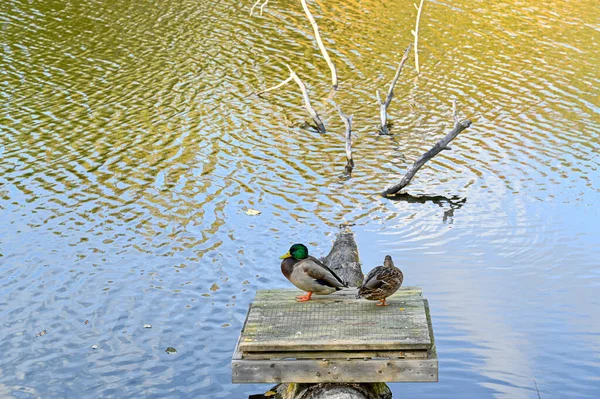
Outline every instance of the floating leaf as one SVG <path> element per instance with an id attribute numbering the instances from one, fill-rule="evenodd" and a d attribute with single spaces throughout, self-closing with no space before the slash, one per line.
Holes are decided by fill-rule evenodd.
<path id="1" fill-rule="evenodd" d="M 176 349 L 172 347 L 169 347 L 164 351 L 169 354 L 177 353 L 177 350 Z"/>
<path id="2" fill-rule="evenodd" d="M 212 283 L 214 284 L 210 287 L 210 291 L 213 291 L 214 292 L 220 289 L 219 285 L 216 283 Z"/>
<path id="3" fill-rule="evenodd" d="M 152 328 L 152 325 L 148 324 L 144 324 L 143 327 L 143 328 L 147 328 L 148 329 Z"/>
<path id="4" fill-rule="evenodd" d="M 399 308 L 399 310 L 403 311 L 406 309 L 404 308 Z"/>
<path id="5" fill-rule="evenodd" d="M 247 209 L 246 212 L 247 215 L 252 216 L 257 216 L 261 214 L 262 212 L 257 210 L 251 209 Z"/>
<path id="6" fill-rule="evenodd" d="M 46 332 L 48 331 L 44 330 L 40 332 L 35 335 L 35 337 L 40 337 L 46 334 Z"/>
<path id="7" fill-rule="evenodd" d="M 84 324 L 86 325 L 89 324 L 89 320 L 85 320 Z"/>

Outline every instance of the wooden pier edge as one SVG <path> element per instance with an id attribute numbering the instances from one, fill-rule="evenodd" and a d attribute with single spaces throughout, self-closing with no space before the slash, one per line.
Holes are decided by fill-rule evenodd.
<path id="1" fill-rule="evenodd" d="M 295 352 L 287 352 L 287 357 L 274 353 L 268 353 L 274 357 L 260 359 L 260 355 L 240 351 L 241 334 L 232 359 L 232 383 L 306 383 L 310 384 L 329 383 L 355 383 L 416 382 L 438 382 L 438 362 L 428 301 L 419 294 L 423 305 L 427 323 L 427 327 L 431 344 L 424 355 L 415 352 L 401 358 L 394 355 L 387 357 L 360 358 L 356 353 L 345 358 L 341 352 L 334 355 L 323 353 L 323 358 L 313 355 L 322 352 L 313 352 L 312 356 L 307 355 L 302 358 Z"/>

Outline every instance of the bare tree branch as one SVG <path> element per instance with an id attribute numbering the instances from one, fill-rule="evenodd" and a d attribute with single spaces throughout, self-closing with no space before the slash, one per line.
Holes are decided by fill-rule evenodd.
<path id="1" fill-rule="evenodd" d="M 412 46 L 410 44 L 406 49 L 396 71 L 395 75 L 392 81 L 388 90 L 387 96 L 385 101 L 381 101 L 379 90 L 377 90 L 377 96 L 378 102 L 380 106 L 380 120 L 381 122 L 380 129 L 383 134 L 389 134 L 389 131 L 387 127 L 387 109 L 389 106 L 394 95 L 393 90 L 396 84 L 401 72 L 404 65 L 409 56 L 409 53 Z"/>
<path id="2" fill-rule="evenodd" d="M 400 190 L 409 185 L 417 172 L 422 166 L 442 151 L 447 148 L 448 144 L 460 133 L 471 125 L 471 121 L 467 119 L 468 120 L 459 121 L 456 112 L 455 102 L 453 107 L 454 127 L 446 136 L 439 141 L 428 151 L 418 158 L 416 162 L 412 165 L 399 183 L 392 185 L 385 189 L 382 195 L 385 196 L 391 196 L 398 193 Z"/>
<path id="3" fill-rule="evenodd" d="M 312 118 L 316 125 L 318 130 L 322 133 L 326 133 L 326 130 L 322 121 L 316 111 L 311 105 L 310 101 L 306 87 L 303 82 L 298 76 L 291 68 L 289 65 L 285 64 L 289 71 L 291 75 L 285 80 L 276 86 L 260 91 L 253 93 L 259 95 L 275 90 L 283 86 L 292 80 L 296 82 L 300 89 L 302 93 L 304 101 L 304 106 Z"/>
<path id="4" fill-rule="evenodd" d="M 352 120 L 352 115 L 348 117 L 342 111 L 339 105 L 337 108 L 339 112 L 340 116 L 344 123 L 346 128 L 345 135 L 346 144 L 345 151 L 346 149 L 347 164 L 345 168 L 346 173 L 349 177 L 353 169 L 354 165 L 352 154 L 352 142 L 351 138 Z"/>
<path id="5" fill-rule="evenodd" d="M 291 68 L 287 63 L 286 66 L 290 71 L 290 75 L 300 88 L 302 92 L 304 99 L 305 107 L 311 116 L 313 120 L 317 126 L 318 130 L 322 133 L 326 133 L 326 130 L 322 121 L 316 111 L 311 105 L 310 101 L 306 87 L 303 82 L 298 76 Z"/>
<path id="6" fill-rule="evenodd" d="M 423 6 L 424 0 L 420 0 L 420 4 L 418 7 L 413 2 L 413 4 L 417 11 L 417 13 L 415 29 L 411 31 L 414 37 L 415 62 L 417 73 L 418 74 L 420 73 L 418 57 L 418 34 L 420 18 Z"/>
<path id="7" fill-rule="evenodd" d="M 260 95 L 265 93 L 271 91 L 275 90 L 283 86 L 289 82 L 293 79 L 292 76 L 291 76 L 279 84 L 275 86 L 264 90 L 258 91 L 253 94 L 258 95 Z"/>
<path id="8" fill-rule="evenodd" d="M 250 16 L 254 15 L 253 14 L 253 12 L 256 7 L 260 2 L 262 0 L 257 0 L 252 7 L 250 11 Z M 264 1 L 260 8 L 260 14 L 262 17 L 264 7 L 267 5 L 269 0 L 264 0 Z"/>
<path id="9" fill-rule="evenodd" d="M 306 0 L 301 0 L 302 5 L 305 12 L 311 24 L 320 50 L 325 59 L 326 62 L 330 68 L 332 77 L 331 76 L 333 88 L 336 89 L 338 85 L 336 69 L 330 58 L 324 45 L 320 35 L 318 26 L 307 5 Z"/>

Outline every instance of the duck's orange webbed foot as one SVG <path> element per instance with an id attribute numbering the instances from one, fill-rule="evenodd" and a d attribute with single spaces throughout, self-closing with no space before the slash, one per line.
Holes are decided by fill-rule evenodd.
<path id="1" fill-rule="evenodd" d="M 312 295 L 312 292 L 308 292 L 306 295 L 302 296 L 297 296 L 297 302 L 305 302 L 310 300 Z"/>
<path id="2" fill-rule="evenodd" d="M 385 298 L 381 300 L 378 301 L 380 302 L 376 303 L 376 306 L 388 306 L 387 302 L 386 304 Z"/>

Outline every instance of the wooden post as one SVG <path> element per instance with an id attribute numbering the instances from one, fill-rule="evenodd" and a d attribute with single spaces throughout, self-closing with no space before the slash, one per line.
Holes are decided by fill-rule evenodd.
<path id="1" fill-rule="evenodd" d="M 346 224 L 342 224 L 331 251 L 327 256 L 322 259 L 323 263 L 329 267 L 345 282 L 352 287 L 360 287 L 364 278 L 361 266 L 357 244 L 350 226 Z M 341 251 L 336 249 L 344 249 Z"/>
<path id="2" fill-rule="evenodd" d="M 275 389 L 281 399 L 376 399 L 392 399 L 392 393 L 387 384 L 383 383 L 345 384 L 333 384 L 329 383 L 317 384 L 306 384 L 291 383 L 287 384 L 281 384 Z"/>

